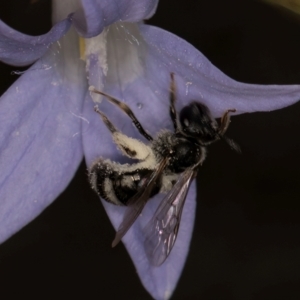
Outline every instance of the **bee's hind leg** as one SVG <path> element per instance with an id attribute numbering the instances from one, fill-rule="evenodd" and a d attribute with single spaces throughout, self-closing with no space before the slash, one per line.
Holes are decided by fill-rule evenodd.
<path id="1" fill-rule="evenodd" d="M 95 105 L 94 109 L 101 117 L 103 121 L 106 126 L 110 131 L 112 134 L 114 141 L 123 154 L 133 159 L 144 160 L 149 157 L 153 154 L 151 148 L 145 144 L 138 140 L 127 136 L 117 130 L 116 128 L 103 112 L 99 110 L 100 109 L 96 106 Z"/>
<path id="2" fill-rule="evenodd" d="M 135 126 L 138 130 L 147 140 L 152 141 L 153 139 L 144 129 L 141 124 L 135 116 L 131 109 L 130 109 L 128 105 L 121 101 L 101 91 L 97 90 L 93 87 L 90 87 L 90 91 L 104 96 L 112 103 L 119 107 L 122 111 L 130 117 L 133 122 Z"/>
<path id="3" fill-rule="evenodd" d="M 119 131 L 115 128 L 115 127 L 102 111 L 99 110 L 98 106 L 95 106 L 94 109 L 94 111 L 98 113 L 101 117 L 103 121 L 106 126 L 110 131 L 113 134 Z"/>

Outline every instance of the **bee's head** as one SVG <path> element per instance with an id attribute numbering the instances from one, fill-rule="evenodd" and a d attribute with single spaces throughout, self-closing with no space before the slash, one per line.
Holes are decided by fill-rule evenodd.
<path id="1" fill-rule="evenodd" d="M 207 106 L 198 102 L 193 102 L 183 108 L 180 113 L 180 119 L 181 129 L 185 135 L 196 139 L 205 144 L 208 144 L 218 139 L 219 139 L 218 134 L 218 130 L 219 126 L 215 119 L 211 116 L 210 112 Z"/>
<path id="2" fill-rule="evenodd" d="M 225 122 L 222 117 L 221 123 L 221 127 L 217 122 L 212 116 L 207 106 L 201 103 L 194 101 L 189 104 L 182 109 L 180 113 L 180 118 L 181 130 L 184 135 L 192 138 L 198 141 L 202 145 L 206 146 L 220 139 L 224 140 L 234 151 L 240 152 L 239 146 L 232 140 L 228 138 L 224 135 L 225 131 L 226 131 L 230 121 L 228 113 L 236 110 L 228 110 L 223 116 L 228 116 Z"/>

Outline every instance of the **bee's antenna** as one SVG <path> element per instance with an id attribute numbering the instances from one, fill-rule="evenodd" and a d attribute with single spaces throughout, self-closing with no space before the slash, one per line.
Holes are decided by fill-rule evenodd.
<path id="1" fill-rule="evenodd" d="M 239 145 L 236 142 L 224 135 L 219 135 L 220 139 L 226 142 L 230 147 L 230 148 L 240 154 L 241 153 L 241 149 Z"/>

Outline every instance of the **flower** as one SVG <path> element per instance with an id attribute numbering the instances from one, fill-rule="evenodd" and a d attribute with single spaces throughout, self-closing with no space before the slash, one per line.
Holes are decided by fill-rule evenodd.
<path id="1" fill-rule="evenodd" d="M 168 111 L 169 74 L 174 71 L 178 88 L 178 107 L 195 98 L 208 105 L 216 117 L 221 116 L 226 109 L 234 107 L 239 113 L 274 110 L 291 104 L 299 99 L 300 86 L 264 86 L 239 83 L 229 78 L 213 66 L 199 51 L 183 40 L 161 29 L 138 23 L 142 19 L 151 15 L 156 8 L 156 1 L 139 1 L 140 7 L 133 1 L 108 1 L 81 1 L 82 9 L 67 7 L 67 12 L 75 14 L 64 20 L 66 11 L 59 7 L 61 1 L 56 2 L 55 18 L 61 21 L 43 38 L 26 37 L 1 24 L 1 60 L 16 65 L 28 64 L 40 58 L 3 96 L 0 103 L 0 120 L 3 130 L 1 138 L 1 174 L 0 207 L 1 237 L 3 241 L 39 214 L 67 186 L 84 155 L 88 165 L 99 156 L 115 158 L 117 153 L 109 133 L 92 109 L 94 105 L 88 92 L 88 85 L 93 85 L 127 102 L 153 136 L 160 128 L 171 128 Z M 195 186 L 192 185 L 184 210 L 180 230 L 176 244 L 168 260 L 159 268 L 151 267 L 146 259 L 139 236 L 142 219 L 138 220 L 131 231 L 125 236 L 124 241 L 145 287 L 157 299 L 168 299 L 173 292 L 185 261 L 193 227 L 195 207 Z M 128 119 L 104 101 L 100 106 L 122 131 L 133 136 L 137 135 Z M 72 21 L 79 34 L 91 39 L 86 41 L 85 63 L 79 59 L 78 37 L 76 31 L 71 31 L 56 44 L 52 43 L 67 32 Z M 123 216 L 124 209 L 103 203 L 115 227 L 119 224 Z M 152 200 L 143 214 L 150 214 L 154 205 Z M 160 121 L 153 123 L 153 115 Z M 115 22 L 121 20 L 135 23 Z"/>

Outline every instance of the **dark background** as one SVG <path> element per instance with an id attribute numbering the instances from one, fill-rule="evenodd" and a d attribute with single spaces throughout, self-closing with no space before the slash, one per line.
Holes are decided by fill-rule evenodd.
<path id="1" fill-rule="evenodd" d="M 221 143 L 211 146 L 207 160 L 198 175 L 198 202 L 196 222 L 189 255 L 183 272 L 172 299 L 243 299 L 300 299 L 300 136 L 300 103 L 276 112 L 247 114 L 234 117 L 228 132 L 229 136 L 239 143 L 242 149 L 242 155 L 238 155 Z M 82 164 L 74 179 L 64 193 L 36 219 L 0 247 L 0 299 L 30 298 L 35 299 L 75 298 L 82 299 L 112 299 L 117 298 L 152 299 L 142 286 L 127 253 L 122 245 L 112 250 L 110 247 L 114 231 L 96 195 L 90 190 L 86 176 L 86 166 Z M 229 76 L 239 81 L 262 84 L 300 84 L 300 17 L 255 0 L 217 0 L 213 1 L 191 0 L 178 1 L 162 0 L 155 16 L 149 22 L 172 32 L 187 40 L 201 51 L 219 68 Z M 45 0 L 36 1 L 13 0 L 0 2 L 0 18 L 14 28 L 29 34 L 36 35 L 47 32 L 50 27 L 50 2 Z M 18 76 L 11 75 L 11 71 L 24 69 L 0 64 L 0 90 L 2 94 Z"/>

